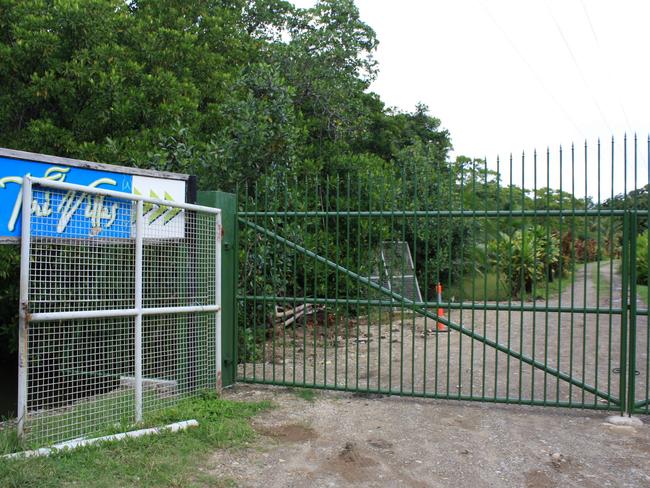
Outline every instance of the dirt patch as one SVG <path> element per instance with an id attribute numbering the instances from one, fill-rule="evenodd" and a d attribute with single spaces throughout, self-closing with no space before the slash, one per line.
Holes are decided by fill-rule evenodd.
<path id="1" fill-rule="evenodd" d="M 574 466 L 572 464 L 571 459 L 567 457 L 560 453 L 554 453 L 550 455 L 550 464 L 556 471 L 560 472 L 564 472 L 573 470 Z"/>
<path id="2" fill-rule="evenodd" d="M 338 458 L 341 461 L 349 464 L 353 464 L 357 465 L 361 467 L 366 467 L 371 466 L 377 464 L 373 460 L 360 454 L 359 448 L 357 446 L 354 442 L 347 442 L 339 453 Z"/>
<path id="3" fill-rule="evenodd" d="M 374 438 L 372 439 L 368 439 L 367 442 L 368 445 L 376 449 L 383 450 L 389 450 L 393 448 L 393 443 L 385 440 L 383 439 Z"/>
<path id="4" fill-rule="evenodd" d="M 317 438 L 318 434 L 312 428 L 296 424 L 288 424 L 273 427 L 263 426 L 254 426 L 254 428 L 259 434 L 285 442 L 305 442 Z"/>
<path id="5" fill-rule="evenodd" d="M 553 488 L 558 486 L 546 473 L 540 470 L 532 470 L 527 472 L 525 476 L 525 488 Z"/>
<path id="6" fill-rule="evenodd" d="M 366 455 L 362 451 L 355 442 L 346 442 L 337 455 L 327 460 L 323 467 L 326 470 L 337 474 L 347 481 L 354 482 L 372 479 L 373 472 L 366 468 L 377 466 L 378 462 Z"/>

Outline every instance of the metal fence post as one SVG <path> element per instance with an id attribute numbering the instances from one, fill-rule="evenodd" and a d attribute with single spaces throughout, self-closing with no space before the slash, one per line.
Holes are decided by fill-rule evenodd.
<path id="1" fill-rule="evenodd" d="M 135 342 L 134 346 L 135 352 L 135 422 L 141 422 L 143 418 L 143 402 L 142 379 L 142 293 L 143 271 L 143 237 L 144 229 L 143 216 L 144 202 L 138 199 L 136 206 L 135 235 L 135 301 L 134 305 L 136 310 L 135 321 Z"/>
<path id="2" fill-rule="evenodd" d="M 18 421 L 17 430 L 19 438 L 24 438 L 24 428 L 27 411 L 28 379 L 28 361 L 29 283 L 30 261 L 31 221 L 32 187 L 32 181 L 30 176 L 26 174 L 22 184 L 22 202 L 20 266 L 19 310 L 18 353 L 18 383 L 17 416 Z"/>
<path id="3" fill-rule="evenodd" d="M 622 312 L 621 317 L 620 346 L 621 350 L 619 367 L 620 375 L 619 390 L 620 410 L 621 417 L 629 412 L 627 384 L 628 362 L 628 335 L 629 301 L 628 295 L 629 287 L 629 248 L 630 244 L 629 231 L 629 212 L 625 212 L 623 219 L 622 252 L 621 260 L 622 264 L 622 268 L 621 272 L 622 276 L 621 303 Z"/>
<path id="4" fill-rule="evenodd" d="M 629 332 L 628 337 L 629 344 L 628 351 L 628 366 L 627 370 L 628 380 L 628 385 L 627 412 L 630 417 L 635 409 L 635 390 L 637 381 L 636 376 L 636 347 L 637 343 L 636 330 L 637 308 L 637 287 L 636 258 L 637 216 L 637 208 L 630 216 L 631 223 L 629 234 L 629 243 L 630 247 L 629 256 L 630 260 L 629 271 L 629 306 L 628 310 L 629 314 L 628 325 Z"/>
<path id="5" fill-rule="evenodd" d="M 221 251 L 219 264 L 220 286 L 219 320 L 221 321 L 221 373 L 222 387 L 227 387 L 233 384 L 235 380 L 237 347 L 237 309 L 236 302 L 237 276 L 238 269 L 237 262 L 237 237 L 236 212 L 237 206 L 236 195 L 218 191 L 198 191 L 198 204 L 219 209 L 220 215 L 222 232 L 219 236 L 218 246 Z"/>

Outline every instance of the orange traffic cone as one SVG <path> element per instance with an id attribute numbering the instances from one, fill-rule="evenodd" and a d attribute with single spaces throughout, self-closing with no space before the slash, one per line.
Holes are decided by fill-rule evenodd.
<path id="1" fill-rule="evenodd" d="M 448 328 L 440 322 L 436 322 L 436 328 L 431 332 L 449 332 Z M 442 302 L 442 284 L 439 282 L 436 287 L 437 295 L 437 300 L 439 304 Z M 439 306 L 437 310 L 437 315 L 444 318 L 444 309 Z"/>

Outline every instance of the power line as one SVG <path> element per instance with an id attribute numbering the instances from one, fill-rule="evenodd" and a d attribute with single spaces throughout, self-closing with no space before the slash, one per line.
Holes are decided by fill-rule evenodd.
<path id="1" fill-rule="evenodd" d="M 557 106 L 565 117 L 573 126 L 580 135 L 585 139 L 585 135 L 564 107 L 546 85 L 541 77 L 510 37 L 497 21 L 488 8 L 486 4 L 477 0 L 493 23 L 502 34 L 513 49 L 530 71 L 536 80 L 551 99 Z"/>
<path id="2" fill-rule="evenodd" d="M 592 22 L 585 3 L 584 4 L 584 0 L 580 0 L 582 8 L 588 23 L 600 55 L 604 57 L 603 51 L 597 34 L 594 26 Z M 628 128 L 633 133 L 633 129 L 628 117 L 625 109 L 618 94 L 617 90 L 613 89 L 613 85 L 611 77 L 609 70 L 605 70 L 609 85 L 613 93 L 616 93 L 619 106 L 624 116 L 625 121 Z"/>
<path id="3" fill-rule="evenodd" d="M 550 16 L 552 19 L 575 66 L 585 86 L 589 92 L 594 103 L 603 121 L 611 133 L 612 129 L 599 104 L 587 80 L 567 39 L 562 29 L 554 15 L 547 0 L 545 3 Z"/>
<path id="4" fill-rule="evenodd" d="M 580 0 L 584 12 L 594 38 L 595 39 L 598 46 L 600 47 L 598 37 L 597 35 L 594 27 L 583 0 Z"/>

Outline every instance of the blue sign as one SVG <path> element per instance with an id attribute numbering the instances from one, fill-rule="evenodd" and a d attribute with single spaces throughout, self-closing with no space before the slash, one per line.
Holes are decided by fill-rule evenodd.
<path id="1" fill-rule="evenodd" d="M 54 236 L 66 238 L 81 238 L 100 237 L 129 238 L 131 231 L 131 202 L 92 194 L 56 190 L 35 186 L 32 204 L 32 233 L 37 236 Z M 0 157 L 0 176 L 0 190 L 0 237 L 19 237 L 21 233 L 22 189 L 23 178 L 27 175 L 51 180 L 132 193 L 133 175 L 31 161 Z"/>

